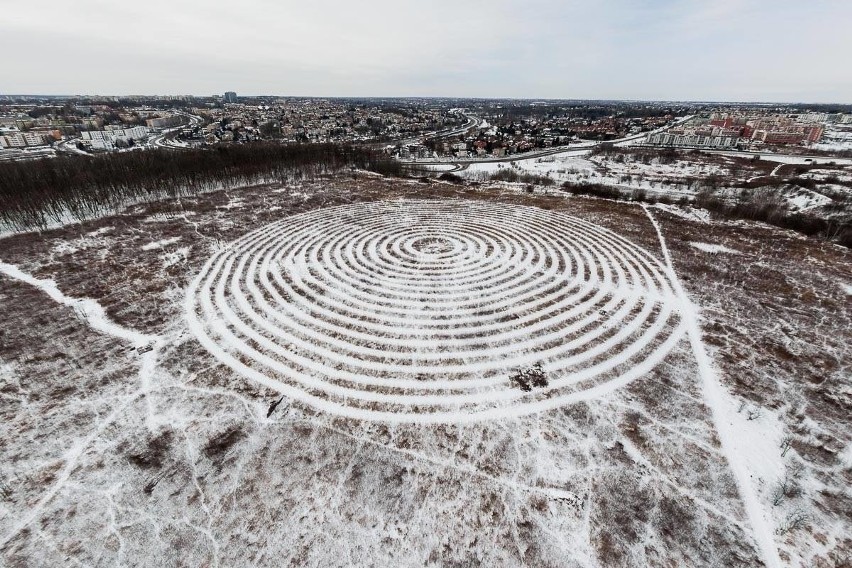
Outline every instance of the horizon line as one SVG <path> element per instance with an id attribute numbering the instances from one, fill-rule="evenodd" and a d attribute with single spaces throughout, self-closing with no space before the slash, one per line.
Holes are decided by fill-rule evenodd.
<path id="1" fill-rule="evenodd" d="M 794 101 L 766 100 L 679 99 L 583 98 L 519 97 L 427 95 L 306 95 L 260 94 L 253 93 L 244 95 L 237 95 L 238 98 L 284 98 L 307 99 L 433 99 L 456 100 L 508 101 L 605 102 L 632 103 L 696 104 L 763 105 L 829 105 L 852 106 L 852 102 L 826 101 L 812 101 L 798 100 Z M 115 94 L 93 93 L 61 94 L 29 93 L 0 93 L 0 98 L 24 98 L 31 97 L 54 98 L 82 98 L 87 97 L 122 98 L 145 97 L 178 97 L 207 98 L 222 97 L 224 93 L 218 94 L 132 93 Z"/>

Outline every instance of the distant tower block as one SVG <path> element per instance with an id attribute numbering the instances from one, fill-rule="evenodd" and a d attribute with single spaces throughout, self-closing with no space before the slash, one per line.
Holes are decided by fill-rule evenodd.
<path id="1" fill-rule="evenodd" d="M 236 103 L 237 101 L 237 96 L 236 92 L 228 91 L 230 92 L 225 92 L 224 97 L 224 102 L 229 103 Z"/>

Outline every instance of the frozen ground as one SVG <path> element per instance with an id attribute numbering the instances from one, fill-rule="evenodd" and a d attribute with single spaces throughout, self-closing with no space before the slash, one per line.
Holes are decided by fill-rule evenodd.
<path id="1" fill-rule="evenodd" d="M 827 128 L 820 143 L 813 145 L 815 149 L 831 151 L 843 151 L 852 150 L 852 127 L 833 126 Z"/>
<path id="2" fill-rule="evenodd" d="M 737 254 L 736 250 L 729 248 L 723 245 L 706 243 L 700 242 L 692 242 L 691 245 L 696 248 L 705 252 L 713 254 L 717 254 L 721 253 L 728 254 Z"/>
<path id="3" fill-rule="evenodd" d="M 820 159 L 821 165 L 797 158 L 783 159 L 767 155 L 760 159 L 744 158 L 742 154 L 686 152 L 668 155 L 658 150 L 635 148 L 630 150 L 596 153 L 573 151 L 547 157 L 465 165 L 457 174 L 473 181 L 488 181 L 496 172 L 507 171 L 549 178 L 555 184 L 595 184 L 617 189 L 629 196 L 632 192 L 642 192 L 647 195 L 679 202 L 692 199 L 701 192 L 710 192 L 729 200 L 740 199 L 743 189 L 757 189 L 762 198 L 784 204 L 793 213 L 823 208 L 834 216 L 833 204 L 838 200 L 849 201 L 852 191 L 852 160 Z M 797 180 L 804 180 L 809 184 L 806 188 Z"/>
<path id="4" fill-rule="evenodd" d="M 6 316 L 0 323 L 0 565 L 245 566 L 843 566 L 850 556 L 850 413 L 848 296 L 852 259 L 845 249 L 752 224 L 713 222 L 699 210 L 671 206 L 650 207 L 559 195 L 529 195 L 503 186 L 487 189 L 348 176 L 300 186 L 268 186 L 135 207 L 123 215 L 0 241 L 0 299 Z M 548 384 L 523 391 L 509 379 L 515 370 L 541 363 Z"/>
<path id="5" fill-rule="evenodd" d="M 527 173 L 548 177 L 559 183 L 567 182 L 576 183 L 595 183 L 628 189 L 639 189 L 677 194 L 693 195 L 697 190 L 690 187 L 689 179 L 695 179 L 700 176 L 728 173 L 725 169 L 716 164 L 684 159 L 668 164 L 660 164 L 658 160 L 650 160 L 645 163 L 628 154 L 623 158 L 620 154 L 617 160 L 607 155 L 590 155 L 588 151 L 568 153 L 539 158 L 519 160 L 509 162 L 473 163 L 459 174 L 475 180 L 486 180 L 490 175 L 503 169 L 513 170 L 519 173 Z"/>

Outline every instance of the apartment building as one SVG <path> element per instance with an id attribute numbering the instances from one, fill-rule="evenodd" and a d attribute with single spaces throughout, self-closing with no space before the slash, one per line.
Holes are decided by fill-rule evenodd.
<path id="1" fill-rule="evenodd" d="M 705 135 L 693 132 L 683 131 L 681 132 L 664 132 L 651 134 L 646 137 L 646 143 L 654 145 L 676 147 L 720 148 L 732 148 L 736 146 L 738 140 L 738 136 L 721 136 Z"/>
<path id="2" fill-rule="evenodd" d="M 40 146 L 46 144 L 46 141 L 44 135 L 40 133 L 26 132 L 7 132 L 6 134 L 0 135 L 0 147 L 5 148 L 21 148 L 35 146 Z"/>
<path id="3" fill-rule="evenodd" d="M 126 142 L 133 140 L 140 140 L 148 137 L 148 131 L 147 127 L 137 126 L 130 128 L 123 128 L 109 125 L 105 131 L 86 131 L 82 132 L 82 138 L 84 143 L 94 149 L 107 150 L 111 150 L 115 148 L 116 143 L 120 140 Z"/>

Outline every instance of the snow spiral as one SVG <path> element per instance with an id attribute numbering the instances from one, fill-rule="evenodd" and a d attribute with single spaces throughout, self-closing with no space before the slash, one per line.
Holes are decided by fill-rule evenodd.
<path id="1" fill-rule="evenodd" d="M 185 300 L 189 325 L 204 347 L 237 373 L 321 410 L 350 418 L 396 422 L 464 422 L 538 412 L 607 393 L 636 379 L 655 367 L 684 335 L 684 323 L 664 265 L 650 253 L 613 232 L 567 214 L 532 207 L 482 201 L 400 200 L 337 206 L 294 215 L 251 232 L 212 255 L 190 287 Z M 548 384 L 524 392 L 511 383 L 510 374 L 541 363 Z"/>

